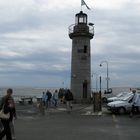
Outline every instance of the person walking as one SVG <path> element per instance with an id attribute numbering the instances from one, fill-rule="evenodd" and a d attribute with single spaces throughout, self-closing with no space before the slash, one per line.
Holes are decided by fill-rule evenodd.
<path id="1" fill-rule="evenodd" d="M 52 94 L 48 89 L 46 93 L 47 97 L 47 107 L 50 107 L 51 106 L 51 102 Z"/>
<path id="2" fill-rule="evenodd" d="M 0 105 L 0 109 L 4 109 L 3 110 L 5 114 L 9 113 L 10 115 L 9 119 L 5 119 L 1 118 L 1 122 L 2 122 L 4 128 L 2 132 L 0 134 L 0 140 L 2 140 L 5 135 L 6 135 L 6 140 L 13 140 L 12 137 L 11 133 L 11 129 L 10 124 L 11 126 L 14 116 L 16 119 L 16 111 L 15 107 L 14 100 L 12 97 L 13 90 L 10 88 L 7 90 L 7 92 L 6 96 L 3 97 Z"/>
<path id="3" fill-rule="evenodd" d="M 129 116 L 132 117 L 133 117 L 134 114 L 138 114 L 139 113 L 140 101 L 140 94 L 136 93 L 136 91 L 134 90 L 131 92 L 134 94 L 132 100 L 132 106 L 131 111 Z"/>
<path id="4" fill-rule="evenodd" d="M 48 96 L 46 92 L 44 99 L 45 97 L 45 107 L 48 108 Z"/>
<path id="5" fill-rule="evenodd" d="M 46 96 L 44 91 L 42 94 L 42 98 L 43 106 L 47 105 L 46 104 Z"/>
<path id="6" fill-rule="evenodd" d="M 73 96 L 72 92 L 68 89 L 65 94 L 65 98 L 67 107 L 67 111 L 68 111 L 72 110 L 72 106 Z"/>
<path id="7" fill-rule="evenodd" d="M 10 121 L 10 126 L 12 139 L 13 140 L 17 139 L 16 138 L 15 134 L 14 123 L 15 119 L 17 119 L 16 111 L 15 107 L 16 109 L 15 105 L 14 98 L 11 97 L 11 101 L 13 106 L 12 105 L 13 112 L 14 112 L 12 121 Z"/>
<path id="8" fill-rule="evenodd" d="M 58 99 L 58 91 L 56 89 L 55 92 L 54 91 L 53 96 L 54 106 L 57 107 Z"/>

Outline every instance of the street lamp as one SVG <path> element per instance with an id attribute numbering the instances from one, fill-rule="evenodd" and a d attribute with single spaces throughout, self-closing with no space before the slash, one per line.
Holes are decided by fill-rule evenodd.
<path id="1" fill-rule="evenodd" d="M 109 76 L 108 65 L 108 61 L 101 61 L 100 66 L 101 67 L 103 63 L 106 63 L 107 67 L 107 79 L 106 77 L 107 83 L 107 94 L 109 90 Z"/>

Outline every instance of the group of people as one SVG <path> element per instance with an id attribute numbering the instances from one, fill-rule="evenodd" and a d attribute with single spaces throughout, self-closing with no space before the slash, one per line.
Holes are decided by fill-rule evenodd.
<path id="1" fill-rule="evenodd" d="M 65 103 L 67 104 L 67 108 L 68 110 L 68 106 L 71 110 L 72 108 L 73 95 L 72 92 L 68 89 L 63 90 L 65 89 L 63 89 L 58 90 L 60 91 L 56 90 L 52 93 L 48 90 L 47 90 L 46 94 L 44 91 L 42 95 L 42 100 L 43 104 L 46 108 L 50 107 L 53 103 L 54 107 L 57 107 L 58 103 L 59 100 L 61 103 Z"/>
<path id="2" fill-rule="evenodd" d="M 2 111 L 6 114 L 9 114 L 9 117 L 7 119 L 3 118 L 0 118 L 1 127 L 4 127 L 2 128 L 1 129 L 0 136 L 0 140 L 2 140 L 5 135 L 6 135 L 6 140 L 15 140 L 14 125 L 14 117 L 15 119 L 17 118 L 16 113 L 15 104 L 14 100 L 12 96 L 13 91 L 10 87 L 7 91 L 7 93 L 2 99 L 0 103 L 0 110 L 4 110 Z"/>
<path id="3" fill-rule="evenodd" d="M 59 98 L 58 94 L 58 90 L 55 90 L 52 94 L 48 89 L 46 93 L 44 91 L 42 95 L 42 99 L 43 105 L 47 108 L 51 106 L 52 103 L 54 106 L 55 107 L 57 107 L 58 102 Z"/>

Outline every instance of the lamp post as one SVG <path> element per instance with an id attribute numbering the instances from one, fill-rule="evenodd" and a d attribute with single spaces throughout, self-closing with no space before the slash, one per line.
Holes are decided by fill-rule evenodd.
<path id="1" fill-rule="evenodd" d="M 99 93 L 101 93 L 102 89 L 102 81 L 101 76 L 99 77 L 100 83 L 100 89 Z"/>
<path id="2" fill-rule="evenodd" d="M 107 93 L 109 90 L 109 76 L 108 65 L 108 61 L 101 61 L 100 66 L 101 67 L 103 63 L 106 63 L 107 67 L 107 78 L 106 76 L 107 84 Z"/>

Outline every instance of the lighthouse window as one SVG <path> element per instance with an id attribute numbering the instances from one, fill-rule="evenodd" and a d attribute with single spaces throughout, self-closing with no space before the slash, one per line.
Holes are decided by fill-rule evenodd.
<path id="1" fill-rule="evenodd" d="M 79 23 L 83 23 L 83 17 L 79 17 Z"/>
<path id="2" fill-rule="evenodd" d="M 87 46 L 85 44 L 84 49 L 84 53 L 87 53 Z"/>
<path id="3" fill-rule="evenodd" d="M 76 16 L 75 23 L 78 24 L 78 18 Z"/>

